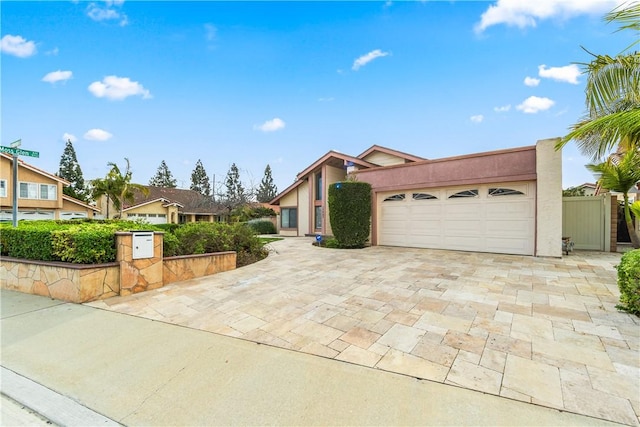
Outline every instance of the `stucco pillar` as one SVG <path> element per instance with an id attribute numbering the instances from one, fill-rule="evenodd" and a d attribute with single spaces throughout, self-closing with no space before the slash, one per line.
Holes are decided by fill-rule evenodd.
<path id="1" fill-rule="evenodd" d="M 134 248 L 134 236 L 135 232 L 116 232 L 116 238 L 117 252 L 116 259 L 120 266 L 120 295 L 126 295 L 162 287 L 164 283 L 163 278 L 163 232 L 149 232 L 153 234 L 152 248 L 149 253 L 140 251 L 143 255 L 139 257 L 136 253 L 141 248 Z"/>
<path id="2" fill-rule="evenodd" d="M 536 218 L 536 256 L 562 257 L 562 155 L 561 150 L 556 150 L 555 145 L 559 142 L 560 138 L 540 140 L 536 143 L 536 173 L 537 177 Z"/>

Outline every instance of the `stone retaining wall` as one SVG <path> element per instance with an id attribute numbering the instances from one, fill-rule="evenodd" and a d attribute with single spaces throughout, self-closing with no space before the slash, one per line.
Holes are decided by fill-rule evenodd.
<path id="1" fill-rule="evenodd" d="M 84 265 L 59 262 L 38 261 L 3 257 L 0 266 L 0 288 L 43 296 L 68 302 L 81 303 L 134 293 L 138 290 L 130 283 L 121 283 L 121 276 L 125 281 L 128 275 L 121 275 L 121 263 L 117 262 L 104 264 Z M 163 286 L 171 283 L 214 274 L 236 268 L 236 252 L 223 252 L 217 253 L 163 258 L 162 263 L 161 277 L 155 277 Z"/>

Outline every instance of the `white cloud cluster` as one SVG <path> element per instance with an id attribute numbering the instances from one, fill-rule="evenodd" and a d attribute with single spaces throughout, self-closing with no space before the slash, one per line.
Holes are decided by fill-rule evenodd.
<path id="1" fill-rule="evenodd" d="M 67 141 L 71 141 L 73 143 L 77 141 L 77 137 L 74 135 L 70 133 L 67 133 L 65 132 L 62 137 L 62 140 L 66 143 Z"/>
<path id="2" fill-rule="evenodd" d="M 560 67 L 551 67 L 547 68 L 547 66 L 543 64 L 538 67 L 540 77 L 553 79 L 553 80 L 575 84 L 579 84 L 578 78 L 581 73 L 579 67 L 575 64 L 571 64 L 566 66 Z"/>
<path id="3" fill-rule="evenodd" d="M 106 141 L 113 137 L 114 136 L 110 133 L 102 129 L 96 128 L 92 129 L 91 129 L 84 134 L 84 139 L 88 140 L 97 141 Z"/>
<path id="4" fill-rule="evenodd" d="M 204 25 L 205 31 L 205 36 L 206 40 L 210 42 L 215 40 L 217 35 L 217 28 L 213 25 L 209 23 L 208 23 Z"/>
<path id="5" fill-rule="evenodd" d="M 283 129 L 286 125 L 284 121 L 282 119 L 278 118 L 274 118 L 274 119 L 266 121 L 261 125 L 255 127 L 255 128 L 264 132 L 272 132 Z"/>
<path id="6" fill-rule="evenodd" d="M 582 14 L 601 14 L 609 11 L 627 0 L 498 0 L 481 15 L 480 22 L 475 25 L 476 32 L 481 32 L 493 25 L 505 24 L 509 26 L 515 26 L 520 28 L 535 27 L 538 21 L 555 18 L 567 19 Z"/>
<path id="7" fill-rule="evenodd" d="M 60 81 L 65 81 L 71 78 L 72 78 L 72 71 L 64 71 L 58 70 L 49 73 L 45 75 L 42 79 L 42 81 L 54 84 Z"/>
<path id="8" fill-rule="evenodd" d="M 95 96 L 99 98 L 104 97 L 111 100 L 122 100 L 130 96 L 140 95 L 145 99 L 152 97 L 149 91 L 143 87 L 140 83 L 131 80 L 127 77 L 120 77 L 113 75 L 104 78 L 101 82 L 99 81 L 94 82 L 89 85 L 88 90 Z"/>
<path id="9" fill-rule="evenodd" d="M 355 60 L 351 68 L 355 71 L 377 58 L 388 56 L 390 52 L 384 52 L 379 49 L 376 49 L 366 54 L 361 56 Z"/>
<path id="10" fill-rule="evenodd" d="M 511 104 L 507 104 L 507 105 L 496 107 L 494 107 L 494 111 L 499 113 L 503 112 L 507 112 L 510 111 L 511 107 Z"/>
<path id="11" fill-rule="evenodd" d="M 525 76 L 524 83 L 525 85 L 531 87 L 535 87 L 539 85 L 540 81 L 540 79 L 535 78 L 527 76 L 526 78 Z"/>
<path id="12" fill-rule="evenodd" d="M 484 120 L 484 116 L 480 114 L 481 115 L 474 115 L 470 117 L 470 120 L 474 123 L 480 123 Z"/>
<path id="13" fill-rule="evenodd" d="M 548 98 L 544 97 L 530 96 L 515 108 L 518 110 L 528 114 L 533 114 L 537 113 L 541 111 L 547 110 L 552 107 L 555 103 L 554 101 Z"/>
<path id="14" fill-rule="evenodd" d="M 124 0 L 107 0 L 100 4 L 93 2 L 87 6 L 87 14 L 92 20 L 96 21 L 115 20 L 120 20 L 119 25 L 124 26 L 128 24 L 128 16 L 117 9 L 124 3 Z"/>
<path id="15" fill-rule="evenodd" d="M 25 58 L 34 55 L 37 51 L 35 42 L 31 41 L 28 41 L 21 36 L 17 35 L 5 35 L 0 41 L 0 50 L 4 53 L 22 58 Z"/>

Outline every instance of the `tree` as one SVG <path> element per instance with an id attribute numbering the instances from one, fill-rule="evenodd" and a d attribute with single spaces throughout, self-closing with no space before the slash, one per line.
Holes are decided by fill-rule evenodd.
<path id="1" fill-rule="evenodd" d="M 239 171 L 235 163 L 232 163 L 225 180 L 226 194 L 225 192 L 224 203 L 230 211 L 231 210 L 240 205 L 244 204 L 248 201 L 248 197 L 240 180 Z"/>
<path id="2" fill-rule="evenodd" d="M 630 211 L 630 207 L 628 193 L 640 180 L 640 151 L 636 150 L 632 150 L 626 152 L 623 156 L 597 164 L 587 165 L 587 168 L 596 174 L 599 183 L 601 187 L 612 191 L 619 192 L 623 194 L 624 203 L 623 207 L 625 220 L 632 244 L 634 248 L 640 248 L 640 237 L 636 234 Z"/>
<path id="3" fill-rule="evenodd" d="M 616 147 L 619 154 L 631 150 L 637 150 L 640 146 L 640 51 L 626 53 L 636 42 L 615 57 L 591 54 L 594 58 L 590 63 L 582 64 L 588 77 L 585 90 L 587 112 L 581 120 L 572 126 L 570 133 L 560 140 L 556 148 L 561 148 L 571 140 L 575 140 L 581 152 L 595 160 L 602 159 Z M 633 2 L 625 8 L 615 9 L 604 17 L 606 22 L 617 22 L 621 24 L 620 30 L 631 30 L 637 32 L 640 28 L 640 2 Z"/>
<path id="4" fill-rule="evenodd" d="M 123 209 L 126 202 L 132 203 L 135 199 L 135 192 L 139 191 L 145 196 L 149 194 L 149 190 L 145 186 L 131 182 L 132 176 L 129 159 L 125 157 L 126 168 L 123 174 L 117 164 L 110 162 L 108 164 L 111 168 L 104 179 L 97 179 L 92 181 L 93 191 L 93 197 L 97 198 L 103 195 L 107 196 L 107 219 L 109 216 L 109 200 L 113 203 L 114 207 L 119 210 L 119 217 L 122 218 Z"/>
<path id="5" fill-rule="evenodd" d="M 56 175 L 70 182 L 70 185 L 63 188 L 63 193 L 69 196 L 85 202 L 89 201 L 88 193 L 81 168 L 77 160 L 76 154 L 73 146 L 71 140 L 68 140 L 60 160 L 59 172 Z"/>
<path id="6" fill-rule="evenodd" d="M 168 188 L 176 188 L 178 182 L 174 178 L 171 172 L 166 164 L 163 159 L 155 175 L 149 182 L 149 186 L 161 187 Z"/>
<path id="7" fill-rule="evenodd" d="M 203 195 L 208 197 L 211 196 L 211 187 L 210 183 L 209 178 L 200 159 L 199 158 L 191 175 L 191 184 L 190 189 L 198 192 Z"/>
<path id="8" fill-rule="evenodd" d="M 268 203 L 276 197 L 277 193 L 277 188 L 273 181 L 270 165 L 267 164 L 264 172 L 264 176 L 257 191 L 256 197 L 258 202 L 264 203 Z"/>
<path id="9" fill-rule="evenodd" d="M 584 196 L 585 192 L 584 188 L 574 187 L 570 187 L 568 188 L 562 192 L 563 197 L 565 197 Z"/>

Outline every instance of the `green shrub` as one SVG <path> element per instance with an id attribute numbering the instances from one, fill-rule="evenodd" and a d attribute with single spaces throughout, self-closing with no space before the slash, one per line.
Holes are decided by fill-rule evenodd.
<path id="1" fill-rule="evenodd" d="M 179 240 L 174 234 L 169 232 L 165 232 L 163 236 L 163 257 L 169 257 L 178 255 L 179 251 Z"/>
<path id="2" fill-rule="evenodd" d="M 626 253 L 622 256 L 620 263 L 617 267 L 618 275 L 618 285 L 620 292 L 620 304 L 615 307 L 628 312 L 640 316 L 640 248 Z"/>
<path id="3" fill-rule="evenodd" d="M 247 225 L 253 229 L 256 234 L 276 234 L 277 232 L 275 225 L 271 221 L 267 220 L 255 219 L 247 222 Z"/>
<path id="4" fill-rule="evenodd" d="M 27 259 L 50 261 L 57 261 L 61 259 L 54 254 L 52 243 L 52 231 L 56 229 L 56 224 L 52 221 L 19 221 L 19 226 L 15 228 L 8 225 L 3 225 L 0 235 L 0 240 L 1 254 L 5 256 Z"/>
<path id="5" fill-rule="evenodd" d="M 333 234 L 340 247 L 345 248 L 360 248 L 364 246 L 369 236 L 370 231 L 371 213 L 371 185 L 365 182 L 349 181 L 335 183 L 329 186 L 329 195 L 328 199 L 330 214 L 330 221 Z"/>

